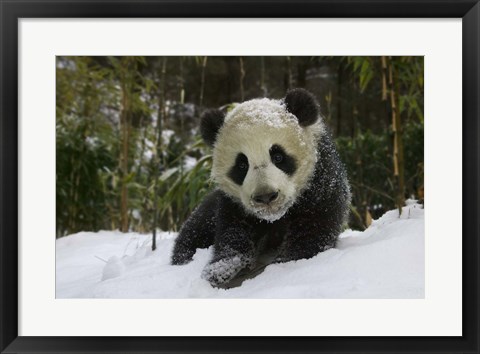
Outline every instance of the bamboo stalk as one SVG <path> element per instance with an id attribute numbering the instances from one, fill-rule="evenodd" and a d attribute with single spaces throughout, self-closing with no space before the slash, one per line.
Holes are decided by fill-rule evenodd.
<path id="1" fill-rule="evenodd" d="M 286 58 L 286 64 L 287 68 L 286 75 L 286 88 L 287 90 L 291 88 L 292 88 L 293 79 L 292 74 L 292 63 L 291 58 L 292 57 L 288 56 Z"/>
<path id="2" fill-rule="evenodd" d="M 184 57 L 180 57 L 179 70 L 179 79 L 180 93 L 180 97 L 179 97 L 181 105 L 182 104 L 184 104 L 185 96 L 185 88 L 184 69 Z"/>
<path id="3" fill-rule="evenodd" d="M 129 223 L 128 212 L 128 192 L 126 180 L 128 173 L 128 156 L 129 136 L 128 121 L 129 101 L 127 84 L 126 80 L 127 80 L 125 72 L 129 68 L 122 65 L 121 81 L 122 99 L 121 121 L 122 141 L 122 145 L 120 163 L 120 168 L 122 172 L 121 187 L 121 227 L 120 226 L 122 232 L 127 232 Z"/>
<path id="4" fill-rule="evenodd" d="M 403 142 L 401 118 L 398 102 L 399 96 L 399 88 L 398 75 L 393 65 L 392 60 L 390 60 L 388 69 L 390 93 L 390 100 L 392 111 L 393 150 L 393 175 L 397 185 L 397 198 L 396 196 L 397 207 L 399 211 L 399 215 L 401 214 L 403 205 L 405 204 L 405 192 L 404 169 L 404 163 Z"/>
<path id="5" fill-rule="evenodd" d="M 240 75 L 240 101 L 243 102 L 245 98 L 244 93 L 244 81 L 245 73 L 243 57 L 239 57 Z"/>
<path id="6" fill-rule="evenodd" d="M 266 57 L 262 56 L 260 58 L 260 88 L 264 97 L 267 95 L 267 92 L 265 84 L 265 58 Z"/>
<path id="7" fill-rule="evenodd" d="M 156 231 L 158 219 L 158 186 L 160 158 L 162 145 L 162 121 L 164 120 L 165 110 L 165 88 L 166 70 L 167 58 L 163 56 L 161 71 L 160 83 L 159 88 L 159 107 L 157 121 L 157 137 L 156 148 L 154 152 L 154 166 L 155 170 L 154 177 L 154 198 L 153 209 L 154 217 L 153 221 L 152 240 L 152 251 L 156 250 Z"/>
<path id="8" fill-rule="evenodd" d="M 205 56 L 202 61 L 201 81 L 200 100 L 199 105 L 202 106 L 203 104 L 204 95 L 205 81 L 205 74 L 207 63 L 208 58 L 209 57 Z"/>
<path id="9" fill-rule="evenodd" d="M 387 69 L 387 61 L 385 56 L 383 56 L 381 57 L 382 69 L 382 101 L 386 101 L 388 97 L 387 92 L 387 77 L 386 73 Z"/>

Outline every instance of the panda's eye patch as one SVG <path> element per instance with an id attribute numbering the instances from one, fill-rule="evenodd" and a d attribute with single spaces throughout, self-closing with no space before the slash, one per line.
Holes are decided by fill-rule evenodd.
<path id="1" fill-rule="evenodd" d="M 286 174 L 290 176 L 293 175 L 297 168 L 296 160 L 293 157 L 286 153 L 284 149 L 279 145 L 276 144 L 271 147 L 269 152 L 271 159 L 275 166 L 281 170 Z"/>
<path id="2" fill-rule="evenodd" d="M 249 167 L 248 159 L 243 153 L 239 153 L 235 159 L 235 163 L 228 173 L 228 177 L 230 177 L 236 184 L 241 185 L 242 185 L 245 178 L 247 174 Z"/>

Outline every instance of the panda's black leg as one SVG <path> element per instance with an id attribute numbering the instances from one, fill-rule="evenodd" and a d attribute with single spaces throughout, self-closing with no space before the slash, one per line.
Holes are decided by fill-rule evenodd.
<path id="1" fill-rule="evenodd" d="M 249 219 L 239 205 L 229 199 L 223 196 L 220 200 L 217 218 L 217 229 L 212 260 L 207 264 L 202 273 L 202 278 L 208 281 L 214 286 L 219 287 L 228 286 L 228 283 L 237 276 L 240 271 L 253 267 L 255 262 L 254 220 Z"/>
<path id="2" fill-rule="evenodd" d="M 239 230 L 231 230 L 224 230 L 219 240 L 216 241 L 212 260 L 207 264 L 202 272 L 202 278 L 210 282 L 210 284 L 217 287 L 228 286 L 228 283 L 238 275 L 243 269 L 249 269 L 254 266 L 255 260 L 254 243 L 246 233 L 239 232 Z"/>
<path id="3" fill-rule="evenodd" d="M 215 191 L 208 195 L 198 207 L 193 212 L 183 225 L 176 239 L 171 259 L 171 263 L 174 265 L 178 265 L 185 264 L 191 261 L 193 256 L 198 248 L 207 248 L 213 244 L 215 236 L 216 220 L 216 212 L 219 192 Z"/>
<path id="4" fill-rule="evenodd" d="M 320 219 L 304 218 L 302 219 L 297 219 L 294 226 L 287 233 L 279 255 L 276 257 L 275 262 L 287 262 L 293 260 L 306 259 L 311 258 L 319 253 L 335 246 L 336 241 L 340 231 L 340 225 L 338 221 L 334 219 Z"/>

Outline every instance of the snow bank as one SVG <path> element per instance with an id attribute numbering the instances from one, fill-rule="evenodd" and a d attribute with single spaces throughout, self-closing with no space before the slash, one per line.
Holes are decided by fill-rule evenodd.
<path id="1" fill-rule="evenodd" d="M 176 233 L 159 233 L 156 252 L 151 251 L 151 236 L 133 233 L 125 234 L 118 232 L 79 233 L 56 240 L 56 298 L 424 298 L 424 210 L 416 203 L 405 207 L 400 218 L 397 211 L 389 211 L 363 232 L 348 230 L 341 235 L 337 247 L 324 252 L 311 259 L 270 265 L 257 277 L 247 280 L 239 287 L 226 290 L 213 288 L 199 275 L 211 256 L 211 249 L 199 249 L 191 263 L 183 266 L 169 266 L 170 255 Z"/>

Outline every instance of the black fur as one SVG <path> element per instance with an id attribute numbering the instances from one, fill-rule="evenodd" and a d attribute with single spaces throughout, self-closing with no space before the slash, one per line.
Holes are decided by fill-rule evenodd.
<path id="1" fill-rule="evenodd" d="M 181 229 L 174 248 L 172 260 L 172 264 L 183 264 L 190 261 L 197 248 L 204 248 L 214 244 L 214 257 L 206 267 L 203 275 L 213 286 L 224 286 L 233 280 L 240 272 L 253 268 L 262 253 L 274 251 L 278 262 L 310 258 L 323 251 L 334 246 L 348 211 L 350 195 L 345 169 L 340 160 L 330 136 L 326 133 L 320 140 L 318 147 L 319 158 L 310 184 L 284 216 L 271 224 L 246 213 L 240 202 L 231 198 L 219 190 L 212 192 L 194 212 Z"/>
<path id="2" fill-rule="evenodd" d="M 175 265 L 179 265 L 187 263 L 191 260 L 196 251 L 197 248 L 206 248 L 213 244 L 214 238 L 214 231 L 216 228 L 216 211 L 218 207 L 218 193 L 210 193 L 202 202 L 199 207 L 197 207 L 181 227 L 180 234 L 175 243 L 172 256 L 171 263 Z"/>
<path id="3" fill-rule="evenodd" d="M 204 112 L 202 115 L 200 123 L 200 131 L 203 139 L 208 145 L 213 146 L 215 142 L 217 134 L 224 122 L 225 114 L 221 111 L 217 109 L 212 109 Z"/>
<path id="4" fill-rule="evenodd" d="M 291 156 L 287 154 L 283 148 L 279 145 L 276 144 L 271 147 L 270 152 L 271 160 L 276 166 L 278 168 L 288 175 L 290 176 L 293 175 L 297 168 L 296 159 Z M 277 156 L 281 156 L 281 161 L 276 161 Z"/>
<path id="5" fill-rule="evenodd" d="M 236 158 L 235 163 L 230 170 L 228 174 L 228 177 L 232 179 L 236 184 L 241 185 L 242 185 L 245 178 L 248 172 L 249 166 L 248 159 L 243 153 L 239 153 Z"/>
<path id="6" fill-rule="evenodd" d="M 299 88 L 288 91 L 284 100 L 285 104 L 288 111 L 297 117 L 300 125 L 304 127 L 314 124 L 318 120 L 319 114 L 319 107 L 314 96 L 309 92 L 304 89 Z"/>

